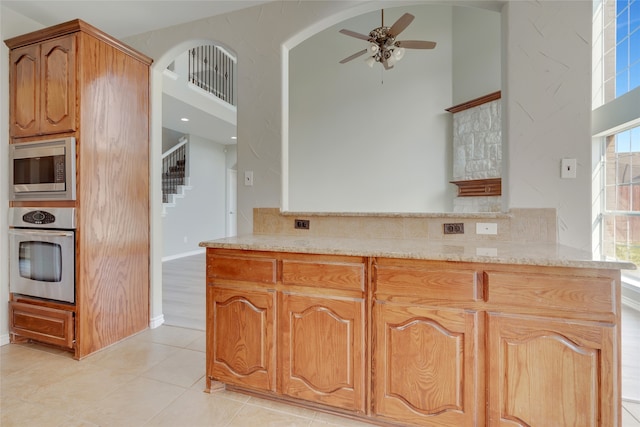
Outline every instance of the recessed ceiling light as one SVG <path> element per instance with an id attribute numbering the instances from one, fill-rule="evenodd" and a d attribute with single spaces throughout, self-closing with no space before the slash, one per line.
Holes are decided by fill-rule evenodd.
<path id="1" fill-rule="evenodd" d="M 184 117 L 180 119 L 180 120 L 184 122 L 188 122 L 189 120 L 188 118 Z"/>
<path id="2" fill-rule="evenodd" d="M 231 139 L 233 140 L 237 140 L 237 137 L 236 136 L 232 136 Z"/>

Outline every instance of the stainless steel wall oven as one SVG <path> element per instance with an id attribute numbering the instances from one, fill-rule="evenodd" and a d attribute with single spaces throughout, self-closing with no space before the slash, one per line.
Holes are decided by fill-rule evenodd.
<path id="1" fill-rule="evenodd" d="M 76 225 L 75 208 L 14 208 L 9 209 L 10 277 L 9 286 L 12 293 L 70 303 L 75 303 L 75 231 Z"/>

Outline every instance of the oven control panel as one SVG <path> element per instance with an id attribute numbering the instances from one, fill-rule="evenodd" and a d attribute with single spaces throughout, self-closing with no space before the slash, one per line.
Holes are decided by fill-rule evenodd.
<path id="1" fill-rule="evenodd" d="M 37 228 L 65 229 L 72 230 L 76 229 L 76 215 L 75 208 L 55 208 L 55 207 L 40 209 L 32 207 L 13 207 L 9 209 L 9 227 Z"/>
<path id="2" fill-rule="evenodd" d="M 54 215 L 49 212 L 40 210 L 35 210 L 28 212 L 22 216 L 22 220 L 26 223 L 41 225 L 51 224 L 55 222 L 56 218 Z"/>

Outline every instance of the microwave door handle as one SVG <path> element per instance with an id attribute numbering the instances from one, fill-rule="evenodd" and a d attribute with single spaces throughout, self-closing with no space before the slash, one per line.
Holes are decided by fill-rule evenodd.
<path id="1" fill-rule="evenodd" d="M 8 234 L 17 235 L 37 236 L 58 237 L 73 237 L 73 232 L 57 231 L 41 230 L 37 231 L 23 230 L 18 230 L 10 229 Z"/>

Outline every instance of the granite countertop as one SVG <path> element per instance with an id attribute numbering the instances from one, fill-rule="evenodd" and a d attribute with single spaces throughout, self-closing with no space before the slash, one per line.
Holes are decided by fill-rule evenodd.
<path id="1" fill-rule="evenodd" d="M 590 252 L 555 244 L 494 241 L 450 241 L 419 239 L 342 238 L 330 237 L 305 237 L 285 235 L 266 235 L 255 234 L 200 242 L 200 247 L 248 250 L 360 256 L 434 260 L 507 264 L 614 269 L 636 269 L 634 264 L 626 262 L 607 261 L 595 258 Z"/>

